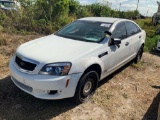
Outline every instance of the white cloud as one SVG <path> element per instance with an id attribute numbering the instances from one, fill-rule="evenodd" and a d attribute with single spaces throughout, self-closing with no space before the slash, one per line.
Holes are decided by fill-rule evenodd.
<path id="1" fill-rule="evenodd" d="M 122 4 L 122 7 L 133 9 L 137 8 L 136 7 L 136 5 L 134 4 Z"/>
<path id="2" fill-rule="evenodd" d="M 84 5 L 89 4 L 88 0 L 79 0 L 80 4 Z"/>
<path id="3" fill-rule="evenodd" d="M 153 5 L 147 5 L 146 7 L 144 6 L 140 6 L 138 10 L 143 14 L 146 15 L 151 16 L 156 12 L 157 12 L 158 7 L 157 7 Z"/>
<path id="4" fill-rule="evenodd" d="M 108 2 L 113 4 L 116 3 L 121 3 L 129 0 L 111 0 L 113 1 L 109 0 L 97 0 L 97 2 L 102 3 Z"/>
<path id="5" fill-rule="evenodd" d="M 105 4 L 112 3 L 111 7 L 113 8 L 111 9 L 119 9 L 120 5 L 121 2 L 121 11 L 134 10 L 136 10 L 137 6 L 137 4 L 138 0 L 79 0 L 80 3 L 84 5 L 93 3 L 97 2 Z M 151 14 L 155 13 L 155 11 L 156 13 L 158 8 L 157 1 L 157 0 L 139 0 L 138 9 L 139 10 L 141 14 L 146 15 L 148 10 L 148 15 L 151 16 Z M 158 0 L 159 2 L 160 0 Z"/>
<path id="6" fill-rule="evenodd" d="M 157 12 L 158 7 L 157 2 L 156 0 L 143 0 L 143 1 L 139 3 L 139 9 L 137 10 L 141 11 L 139 12 L 145 15 L 148 14 L 146 15 L 151 16 L 156 12 Z"/>
<path id="7" fill-rule="evenodd" d="M 138 9 L 141 14 L 151 16 L 153 15 L 153 13 L 157 12 L 158 6 L 156 1 L 152 0 L 140 0 L 139 4 L 138 5 Z M 131 10 L 136 10 L 137 6 L 137 2 L 135 1 L 131 1 L 133 2 L 128 2 L 125 4 L 122 3 L 121 7 L 121 11 L 124 10 L 124 11 Z"/>

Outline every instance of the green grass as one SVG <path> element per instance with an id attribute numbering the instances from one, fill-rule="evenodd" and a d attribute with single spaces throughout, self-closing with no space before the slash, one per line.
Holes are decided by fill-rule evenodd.
<path id="1" fill-rule="evenodd" d="M 152 19 L 150 18 L 146 18 L 148 19 L 140 19 L 135 21 L 142 29 L 146 31 L 146 40 L 144 50 L 145 52 L 149 52 L 153 51 L 157 44 L 158 38 L 159 40 L 159 35 L 157 35 L 155 34 L 157 29 L 160 28 L 160 24 L 156 26 L 155 27 L 152 23 Z"/>
<path id="2" fill-rule="evenodd" d="M 150 38 L 151 37 L 148 37 L 146 38 L 145 47 L 144 45 L 144 50 L 145 52 L 149 52 L 153 51 L 156 46 L 157 46 L 157 42 L 159 38 L 159 36 L 157 35 Z"/>

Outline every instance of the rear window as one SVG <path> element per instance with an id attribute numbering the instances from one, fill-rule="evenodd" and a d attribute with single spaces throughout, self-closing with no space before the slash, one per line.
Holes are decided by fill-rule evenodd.
<path id="1" fill-rule="evenodd" d="M 127 33 L 127 35 L 130 36 L 135 34 L 139 32 L 140 32 L 140 30 L 138 26 L 132 22 L 127 21 L 125 22 Z"/>

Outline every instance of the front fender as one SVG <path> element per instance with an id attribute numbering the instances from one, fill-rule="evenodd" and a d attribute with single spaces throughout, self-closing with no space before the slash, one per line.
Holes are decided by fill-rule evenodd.
<path id="1" fill-rule="evenodd" d="M 78 63 L 74 64 L 72 64 L 72 67 L 70 71 L 70 74 L 79 73 L 84 73 L 85 70 L 91 66 L 91 65 L 96 64 L 100 65 L 102 72 L 104 70 L 104 66 L 102 61 L 97 57 L 98 58 L 94 57 L 88 57 L 90 58 L 86 58 L 82 60 Z"/>

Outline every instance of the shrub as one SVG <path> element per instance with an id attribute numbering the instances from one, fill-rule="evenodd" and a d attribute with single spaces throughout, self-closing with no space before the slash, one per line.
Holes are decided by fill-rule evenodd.
<path id="1" fill-rule="evenodd" d="M 86 6 L 81 6 L 77 12 L 76 13 L 76 18 L 80 18 L 92 16 L 94 15 L 88 10 Z"/>
<path id="2" fill-rule="evenodd" d="M 144 47 L 144 51 L 149 52 L 150 52 L 156 47 L 158 39 L 159 39 L 159 36 L 158 35 L 151 38 L 149 37 L 146 38 L 146 42 Z"/>
<path id="3" fill-rule="evenodd" d="M 62 15 L 64 16 L 60 15 L 62 16 L 57 17 L 54 22 L 53 27 L 53 28 L 55 31 L 59 29 L 69 23 L 75 20 L 74 19 L 73 17 L 69 17 L 68 15 Z"/>

